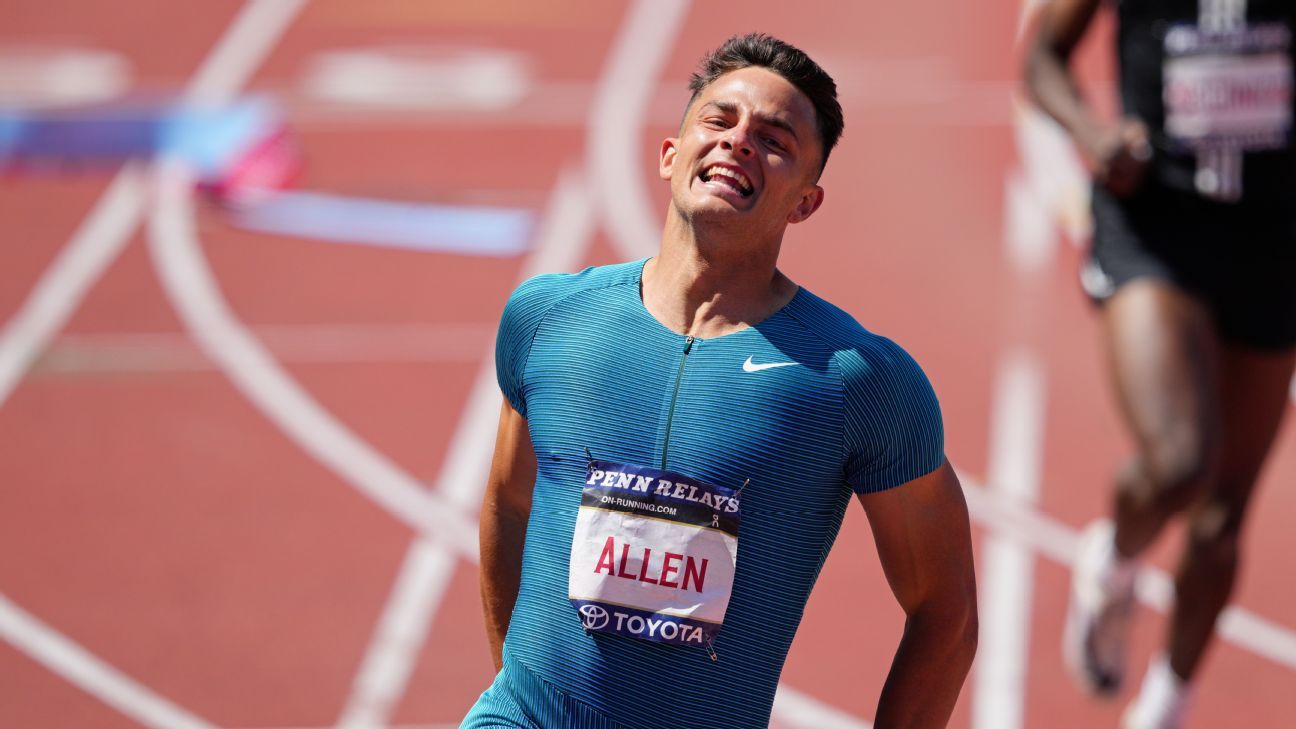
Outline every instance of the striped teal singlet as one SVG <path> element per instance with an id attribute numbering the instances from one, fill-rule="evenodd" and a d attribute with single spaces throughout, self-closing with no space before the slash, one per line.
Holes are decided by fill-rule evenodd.
<path id="1" fill-rule="evenodd" d="M 778 678 L 811 590 L 831 547 L 852 494 L 889 489 L 931 472 L 944 462 L 940 409 L 928 380 L 913 359 L 894 342 L 863 329 L 853 318 L 804 289 L 770 319 L 723 337 L 690 340 L 663 327 L 642 305 L 639 283 L 644 261 L 532 278 L 515 290 L 503 314 L 496 353 L 499 383 L 512 405 L 526 417 L 539 466 L 523 560 L 521 588 L 504 647 L 506 667 L 468 715 L 463 726 L 766 727 Z M 586 473 L 587 451 L 596 459 L 668 469 L 714 484 L 744 491 L 736 573 L 727 615 L 714 647 L 718 661 L 703 650 L 585 631 L 567 595 L 571 542 Z"/>

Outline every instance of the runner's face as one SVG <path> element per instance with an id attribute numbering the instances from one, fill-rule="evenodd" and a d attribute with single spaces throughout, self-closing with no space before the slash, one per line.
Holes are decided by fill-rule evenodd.
<path id="1" fill-rule="evenodd" d="M 765 68 L 749 67 L 724 74 L 704 89 L 689 109 L 679 137 L 663 141 L 659 172 L 671 185 L 673 205 L 687 218 L 704 213 L 737 213 L 763 218 L 776 225 L 799 222 L 815 211 L 822 200 L 822 189 L 815 184 L 822 152 L 811 101 L 783 77 Z"/>

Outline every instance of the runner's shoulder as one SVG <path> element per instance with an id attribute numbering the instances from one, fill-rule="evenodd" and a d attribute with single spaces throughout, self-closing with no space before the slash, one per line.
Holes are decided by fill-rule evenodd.
<path id="1" fill-rule="evenodd" d="M 803 289 L 792 314 L 827 346 L 832 350 L 832 358 L 842 373 L 844 385 L 849 389 L 861 386 L 873 388 L 904 380 L 919 379 L 926 381 L 925 373 L 915 359 L 897 342 L 865 327 L 854 317 L 839 307 Z"/>
<path id="2" fill-rule="evenodd" d="M 521 283 L 512 293 L 505 310 L 546 311 L 559 302 L 579 293 L 637 282 L 644 264 L 643 260 L 609 265 L 588 267 L 576 273 L 547 273 L 534 276 Z"/>
<path id="3" fill-rule="evenodd" d="M 938 399 L 926 374 L 912 356 L 894 340 L 870 331 L 845 311 L 817 297 L 806 295 L 793 313 L 830 348 L 830 360 L 840 375 L 843 400 L 844 438 L 847 457 L 844 465 L 848 484 L 858 493 L 871 493 L 899 486 L 935 470 L 944 462 L 944 430 Z"/>

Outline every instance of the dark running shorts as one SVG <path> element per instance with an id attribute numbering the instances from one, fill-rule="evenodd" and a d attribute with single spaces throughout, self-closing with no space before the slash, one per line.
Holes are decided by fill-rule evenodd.
<path id="1" fill-rule="evenodd" d="M 1221 338 L 1231 343 L 1259 349 L 1281 349 L 1296 345 L 1296 203 L 1215 203 L 1150 182 L 1129 199 L 1118 199 L 1100 185 L 1094 185 L 1092 200 L 1094 224 L 1092 252 L 1081 270 L 1081 282 L 1088 295 L 1100 304 L 1126 282 L 1145 277 L 1166 281 L 1203 301 L 1213 314 Z"/>

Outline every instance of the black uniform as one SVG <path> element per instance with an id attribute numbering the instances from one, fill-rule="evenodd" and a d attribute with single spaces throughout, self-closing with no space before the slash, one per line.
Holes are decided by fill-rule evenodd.
<path id="1" fill-rule="evenodd" d="M 1296 33 L 1296 0 L 1117 0 L 1121 100 L 1125 115 L 1141 119 L 1150 129 L 1153 155 L 1143 186 L 1129 198 L 1119 200 L 1099 184 L 1093 191 L 1094 243 L 1091 258 L 1082 273 L 1082 282 L 1092 297 L 1102 301 L 1128 280 L 1148 276 L 1168 280 L 1200 298 L 1212 309 L 1223 338 L 1238 344 L 1277 349 L 1296 344 L 1296 151 L 1292 131 L 1296 97 L 1293 93 L 1293 37 Z"/>

